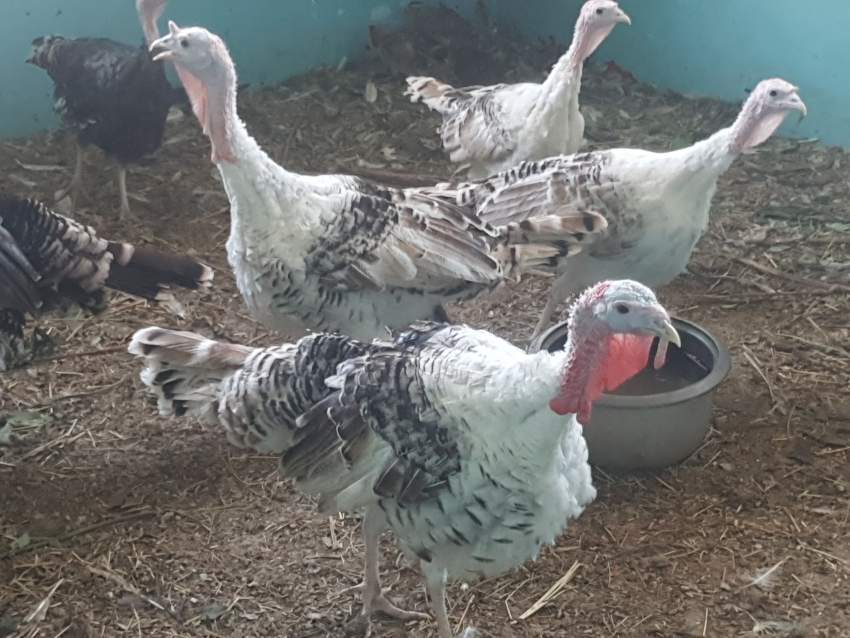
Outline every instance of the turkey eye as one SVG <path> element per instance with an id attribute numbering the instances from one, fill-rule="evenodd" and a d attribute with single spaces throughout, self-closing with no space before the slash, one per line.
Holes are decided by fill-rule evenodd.
<path id="1" fill-rule="evenodd" d="M 629 308 L 626 304 L 622 303 L 617 303 L 614 307 L 619 314 L 628 314 L 630 310 L 629 309 Z"/>
<path id="2" fill-rule="evenodd" d="M 771 90 L 769 93 L 770 96 L 772 97 L 776 97 L 778 94 L 776 90 Z"/>
<path id="3" fill-rule="evenodd" d="M 184 38 L 180 40 L 180 44 L 182 48 L 188 48 L 190 45 L 188 40 Z"/>
<path id="4" fill-rule="evenodd" d="M 603 13 L 603 9 L 601 8 L 596 9 L 596 15 L 602 15 Z"/>

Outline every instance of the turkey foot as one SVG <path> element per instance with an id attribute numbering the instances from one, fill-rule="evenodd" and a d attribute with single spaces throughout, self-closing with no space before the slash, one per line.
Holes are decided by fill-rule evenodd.
<path id="1" fill-rule="evenodd" d="M 405 610 L 398 607 L 391 602 L 383 591 L 372 596 L 364 595 L 363 611 L 346 626 L 346 635 L 351 636 L 359 635 L 368 638 L 372 635 L 372 617 L 375 612 L 380 612 L 389 617 L 404 622 L 426 620 L 430 621 L 431 617 L 426 613 Z M 363 587 L 364 583 L 357 587 Z"/>
<path id="2" fill-rule="evenodd" d="M 367 601 L 366 589 L 366 583 L 365 581 L 346 589 L 345 591 L 360 591 L 364 592 L 363 613 L 362 611 L 361 616 L 365 615 L 365 610 L 367 606 L 367 602 L 371 612 L 381 612 L 388 616 L 402 621 L 425 620 L 430 620 L 431 618 L 427 613 L 403 610 L 392 603 L 387 597 L 390 590 L 389 588 L 383 589 L 378 595 L 372 595 L 369 601 Z"/>
<path id="3" fill-rule="evenodd" d="M 360 616 L 355 622 L 357 628 L 365 624 L 365 636 L 371 636 L 371 616 L 377 611 L 391 617 L 402 621 L 421 620 L 430 620 L 428 614 L 403 610 L 389 601 L 380 583 L 378 560 L 379 556 L 379 539 L 385 523 L 382 512 L 376 508 L 370 508 L 365 513 L 362 524 L 362 531 L 366 549 L 365 574 L 364 582 L 354 589 L 362 589 L 363 605 Z"/>
<path id="4" fill-rule="evenodd" d="M 370 612 L 380 612 L 390 617 L 404 622 L 426 620 L 431 620 L 431 618 L 427 613 L 405 610 L 400 608 L 395 605 L 387 598 L 386 593 L 389 590 L 385 590 L 372 597 L 368 605 Z M 364 597 L 364 613 L 368 607 Z"/>

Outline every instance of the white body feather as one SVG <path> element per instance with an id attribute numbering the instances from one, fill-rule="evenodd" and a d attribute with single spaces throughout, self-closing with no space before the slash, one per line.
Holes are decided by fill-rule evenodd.
<path id="1" fill-rule="evenodd" d="M 604 179 L 609 178 L 624 185 L 632 195 L 625 205 L 639 219 L 640 231 L 630 238 L 631 246 L 617 253 L 597 256 L 592 248 L 564 265 L 564 279 L 568 281 L 572 293 L 603 280 L 630 277 L 652 288 L 666 284 L 685 270 L 694 247 L 708 225 L 711 203 L 720 175 L 728 169 L 736 156 L 728 152 L 727 136 L 722 132 L 709 139 L 682 150 L 669 153 L 659 153 L 630 149 L 619 149 L 611 152 L 612 162 L 605 170 Z M 619 212 L 606 210 L 604 204 L 598 210 L 608 219 L 615 219 Z"/>
<path id="2" fill-rule="evenodd" d="M 590 246 L 570 259 L 560 263 L 551 298 L 558 301 L 596 283 L 609 279 L 631 278 L 651 287 L 666 284 L 685 270 L 693 249 L 708 224 L 711 203 L 719 177 L 727 170 L 737 155 L 730 150 L 730 129 L 724 129 L 709 138 L 684 149 L 663 153 L 627 148 L 550 158 L 539 162 L 521 165 L 484 181 L 460 186 L 442 185 L 461 202 L 475 201 L 476 210 L 483 220 L 492 224 L 518 223 L 529 218 L 565 211 L 590 210 L 600 213 L 608 223 L 607 230 L 593 239 Z"/>
<path id="3" fill-rule="evenodd" d="M 461 431 L 464 444 L 460 452 L 461 470 L 448 479 L 448 485 L 436 498 L 401 506 L 391 501 L 381 501 L 388 524 L 412 558 L 427 553 L 432 560 L 423 562 L 423 570 L 445 571 L 449 579 L 464 579 L 501 574 L 537 556 L 543 545 L 552 543 L 595 497 L 586 443 L 574 415 L 560 416 L 551 411 L 547 401 L 557 393 L 566 353 L 530 355 L 490 333 L 465 327 L 448 328 L 431 340 L 419 359 L 419 373 L 430 403 L 437 409 L 443 420 Z M 354 487 L 338 495 L 330 509 L 355 509 L 375 504 L 373 487 L 392 450 L 385 441 L 376 441 L 363 465 L 372 469 Z"/>
<path id="4" fill-rule="evenodd" d="M 287 334 L 303 334 L 304 330 L 341 329 L 355 338 L 368 339 L 385 334 L 387 326 L 400 327 L 432 314 L 434 307 L 447 300 L 445 295 L 409 292 L 399 289 L 393 294 L 385 290 L 349 290 L 337 296 L 334 303 L 326 303 L 321 294 L 319 278 L 308 271 L 305 261 L 311 248 L 321 243 L 323 230 L 336 216 L 346 214 L 346 208 L 354 195 L 345 176 L 304 176 L 289 172 L 273 162 L 241 125 L 232 138 L 237 155 L 245 159 L 237 163 L 221 162 L 218 167 L 231 204 L 231 230 L 227 245 L 228 260 L 233 269 L 238 287 L 253 317 L 267 326 Z M 298 310 L 308 315 L 299 317 Z"/>
<path id="5" fill-rule="evenodd" d="M 584 119 L 579 109 L 579 96 L 583 65 L 571 65 L 569 51 L 555 64 L 544 83 L 521 83 L 457 89 L 457 93 L 466 94 L 463 98 L 444 97 L 428 98 L 416 88 L 432 78 L 408 78 L 409 90 L 413 100 L 420 100 L 443 115 L 442 138 L 451 161 L 468 165 L 467 176 L 471 179 L 480 179 L 508 169 L 520 162 L 576 152 L 584 144 Z"/>

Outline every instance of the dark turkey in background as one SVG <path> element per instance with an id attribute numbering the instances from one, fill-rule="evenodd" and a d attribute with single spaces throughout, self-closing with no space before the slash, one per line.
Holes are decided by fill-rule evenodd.
<path id="1" fill-rule="evenodd" d="M 74 175 L 69 185 L 60 196 L 69 193 L 76 205 L 82 190 L 83 146 L 95 145 L 118 163 L 119 217 L 123 218 L 129 209 L 126 181 L 127 166 L 156 151 L 162 143 L 170 106 L 186 102 L 185 91 L 172 86 L 167 79 L 163 63 L 153 61 L 146 45 L 132 46 L 104 38 L 82 38 L 70 39 L 56 35 L 35 38 L 28 62 L 45 70 L 54 82 L 54 108 L 65 126 L 76 133 L 78 144 Z M 137 8 L 148 44 L 158 37 L 156 22 L 165 7 L 165 0 L 137 0 Z"/>

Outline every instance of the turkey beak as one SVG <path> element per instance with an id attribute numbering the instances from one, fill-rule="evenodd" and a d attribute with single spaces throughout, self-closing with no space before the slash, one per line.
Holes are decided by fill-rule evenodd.
<path id="1" fill-rule="evenodd" d="M 665 319 L 661 325 L 661 330 L 659 334 L 660 338 L 681 348 L 681 339 L 678 332 L 669 319 Z"/>
<path id="2" fill-rule="evenodd" d="M 789 106 L 794 109 L 799 111 L 801 114 L 801 119 L 807 115 L 807 108 L 805 104 L 797 93 L 795 92 L 791 97 L 789 101 Z"/>
<path id="3" fill-rule="evenodd" d="M 166 60 L 172 60 L 175 54 L 173 45 L 176 43 L 179 30 L 179 26 L 173 21 L 168 22 L 169 33 L 166 35 L 152 42 L 149 48 L 150 53 L 155 53 L 153 57 L 153 61 Z"/>
<path id="4" fill-rule="evenodd" d="M 618 8 L 616 15 L 616 21 L 619 23 L 623 23 L 627 25 L 631 26 L 631 19 L 623 10 Z"/>
<path id="5" fill-rule="evenodd" d="M 653 368 L 658 369 L 662 368 L 666 364 L 668 345 L 672 343 L 681 348 L 681 339 L 679 334 L 665 312 L 657 321 L 654 332 L 659 338 L 658 344 L 653 362 Z"/>
<path id="6" fill-rule="evenodd" d="M 170 45 L 173 39 L 170 33 L 158 39 L 151 43 L 149 49 L 153 56 L 153 61 L 168 60 L 173 59 L 174 53 L 170 48 Z"/>

